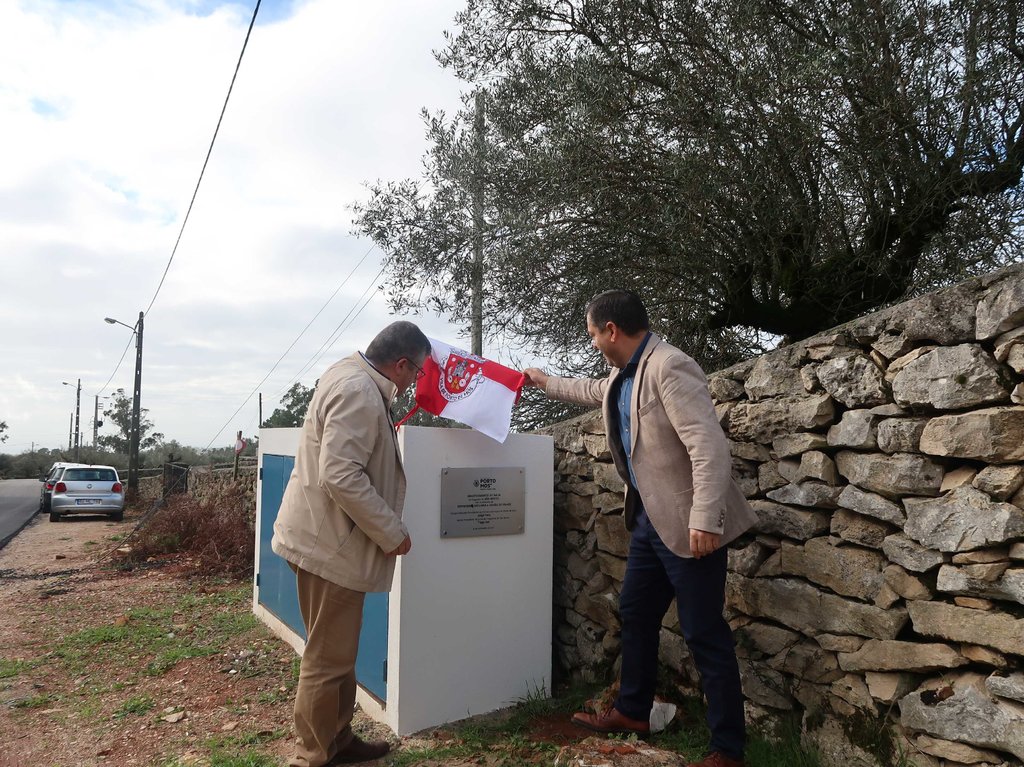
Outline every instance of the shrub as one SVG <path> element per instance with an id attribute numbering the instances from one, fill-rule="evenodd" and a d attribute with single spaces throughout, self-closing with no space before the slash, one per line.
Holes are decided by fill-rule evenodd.
<path id="1" fill-rule="evenodd" d="M 254 560 L 254 523 L 245 507 L 243 488 L 236 483 L 225 487 L 210 499 L 201 503 L 190 495 L 172 495 L 138 530 L 126 558 L 130 562 L 142 562 L 152 557 L 170 554 L 184 554 L 183 564 L 195 575 L 222 575 L 241 579 L 252 575 Z"/>

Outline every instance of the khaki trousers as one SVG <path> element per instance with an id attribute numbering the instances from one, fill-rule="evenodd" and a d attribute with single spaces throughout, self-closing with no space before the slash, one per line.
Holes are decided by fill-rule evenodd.
<path id="1" fill-rule="evenodd" d="M 356 692 L 355 667 L 365 594 L 342 587 L 289 563 L 297 578 L 298 601 L 307 633 L 307 639 L 302 657 L 294 707 L 294 724 L 297 737 L 295 754 L 289 764 L 293 767 L 321 767 L 330 761 L 338 751 L 347 747 L 354 737 L 351 728 Z"/>

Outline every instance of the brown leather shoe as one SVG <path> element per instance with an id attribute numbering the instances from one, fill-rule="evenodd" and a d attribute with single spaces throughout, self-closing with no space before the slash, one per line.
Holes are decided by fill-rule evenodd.
<path id="1" fill-rule="evenodd" d="M 577 725 L 599 733 L 635 734 L 646 737 L 650 731 L 649 722 L 627 717 L 612 706 L 602 711 L 594 714 L 581 712 L 575 713 L 572 718 L 572 722 Z"/>
<path id="2" fill-rule="evenodd" d="M 351 742 L 331 759 L 325 767 L 369 761 L 381 758 L 391 750 L 391 745 L 385 741 L 378 741 L 370 742 L 364 741 L 355 735 Z"/>
<path id="3" fill-rule="evenodd" d="M 687 767 L 745 767 L 744 760 L 736 760 L 716 751 L 708 754 L 701 761 L 687 764 Z"/>

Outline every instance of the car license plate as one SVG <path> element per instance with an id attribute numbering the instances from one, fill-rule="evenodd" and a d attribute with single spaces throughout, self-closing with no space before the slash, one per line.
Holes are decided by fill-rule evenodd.
<path id="1" fill-rule="evenodd" d="M 77 505 L 97 505 L 101 503 L 101 499 L 77 499 L 76 502 Z"/>

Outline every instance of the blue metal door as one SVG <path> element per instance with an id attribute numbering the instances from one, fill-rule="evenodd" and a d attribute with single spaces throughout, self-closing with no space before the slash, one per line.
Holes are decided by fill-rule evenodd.
<path id="1" fill-rule="evenodd" d="M 258 602 L 304 639 L 306 634 L 298 603 L 294 575 L 287 562 L 272 551 L 273 526 L 278 514 L 285 489 L 294 465 L 294 456 L 264 454 L 261 485 L 260 570 L 258 577 Z M 388 593 L 368 593 L 365 599 L 356 668 L 357 682 L 380 699 L 386 702 L 386 668 L 388 637 Z"/>
<path id="2" fill-rule="evenodd" d="M 260 571 L 258 575 L 258 602 L 304 639 L 306 634 L 298 603 L 294 575 L 287 562 L 272 551 L 271 544 L 273 529 L 288 480 L 294 465 L 294 456 L 264 454 L 261 487 Z"/>
<path id="3" fill-rule="evenodd" d="M 388 643 L 388 593 L 368 593 L 365 598 L 356 667 L 356 677 L 358 682 L 382 701 L 386 701 L 386 667 Z"/>

